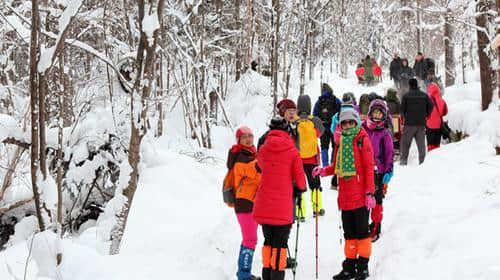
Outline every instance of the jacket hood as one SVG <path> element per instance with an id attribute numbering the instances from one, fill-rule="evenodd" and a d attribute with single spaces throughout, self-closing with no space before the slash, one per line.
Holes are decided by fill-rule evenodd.
<path id="1" fill-rule="evenodd" d="M 288 133 L 282 130 L 271 130 L 267 136 L 265 141 L 261 149 L 267 149 L 272 152 L 282 152 L 287 151 L 292 149 L 296 149 L 291 137 Z"/>
<path id="2" fill-rule="evenodd" d="M 299 96 L 297 102 L 297 112 L 300 116 L 301 113 L 305 113 L 308 115 L 312 114 L 311 113 L 311 100 L 309 96 L 307 95 L 301 95 L 303 96 Z"/>
<path id="3" fill-rule="evenodd" d="M 440 90 L 439 85 L 438 87 L 435 83 L 431 83 L 428 88 L 428 90 L 429 96 L 433 97 L 437 97 L 440 96 Z"/>
<path id="4" fill-rule="evenodd" d="M 388 108 L 386 102 L 382 100 L 378 99 L 374 99 L 370 104 L 368 112 L 368 116 L 372 116 L 371 115 L 374 109 L 380 109 L 384 115 L 384 120 L 386 116 L 387 117 Z"/>

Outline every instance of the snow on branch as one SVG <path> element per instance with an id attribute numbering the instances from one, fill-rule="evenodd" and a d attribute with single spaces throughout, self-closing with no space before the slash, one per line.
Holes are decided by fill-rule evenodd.
<path id="1" fill-rule="evenodd" d="M 57 53 L 60 48 L 65 41 L 65 37 L 70 26 L 72 19 L 78 12 L 83 3 L 83 0 L 74 0 L 70 2 L 59 19 L 59 35 L 57 37 L 55 45 L 49 48 L 45 49 L 42 48 L 40 58 L 38 65 L 38 72 L 41 73 L 45 72 L 46 70 L 50 68 L 54 61 Z"/>

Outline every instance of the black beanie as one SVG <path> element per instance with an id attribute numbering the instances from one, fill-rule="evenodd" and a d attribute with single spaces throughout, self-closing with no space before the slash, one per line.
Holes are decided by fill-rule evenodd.
<path id="1" fill-rule="evenodd" d="M 414 78 L 413 78 L 409 80 L 409 86 L 411 89 L 415 89 L 418 88 L 418 81 Z"/>

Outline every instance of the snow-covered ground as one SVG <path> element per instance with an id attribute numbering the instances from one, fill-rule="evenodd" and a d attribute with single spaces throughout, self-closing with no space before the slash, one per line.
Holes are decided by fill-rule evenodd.
<path id="1" fill-rule="evenodd" d="M 65 239 L 63 243 L 64 260 L 58 273 L 53 275 L 54 279 L 118 279 L 235 279 L 236 265 L 240 239 L 240 231 L 233 211 L 222 203 L 220 191 L 225 169 L 225 153 L 234 140 L 231 128 L 214 127 L 214 150 L 209 152 L 197 149 L 194 144 L 183 140 L 182 111 L 174 110 L 166 124 L 167 136 L 157 139 L 147 139 L 143 152 L 144 168 L 130 214 L 121 252 L 119 256 L 106 256 L 106 244 L 101 241 L 98 227 L 91 226 L 78 237 Z M 418 166 L 414 149 L 407 167 L 397 167 L 386 199 L 381 239 L 373 246 L 373 255 L 370 263 L 371 279 L 500 279 L 500 267 L 497 240 L 500 217 L 500 156 L 495 156 L 490 142 L 482 135 L 473 135 L 462 142 L 447 145 L 429 154 L 424 165 Z M 53 234 L 47 233 L 36 235 L 32 243 L 32 235 L 26 233 L 34 224 L 27 220 L 15 235 L 19 237 L 15 245 L 0 253 L 0 279 L 23 279 L 26 260 L 30 254 L 26 279 L 37 279 L 37 273 L 53 269 Z M 265 92 L 267 80 L 255 74 L 246 80 L 247 89 L 240 85 L 235 85 L 226 105 L 234 127 L 244 124 L 251 126 L 258 136 L 265 131 L 271 110 L 271 98 Z M 326 215 L 319 220 L 319 279 L 328 279 L 339 270 L 344 257 L 339 226 L 340 216 L 336 202 L 337 192 L 329 189 L 329 177 L 323 180 Z M 313 279 L 315 267 L 315 224 L 308 204 L 308 219 L 300 228 L 297 279 Z M 353 79 L 345 80 L 331 76 L 329 82 L 337 95 L 350 91 L 358 95 L 370 91 L 382 94 L 391 84 L 387 81 L 374 88 L 359 87 Z M 259 243 L 254 261 L 254 274 L 261 274 L 260 248 L 263 238 L 259 230 Z M 319 94 L 319 81 L 310 81 L 306 89 L 314 101 Z M 294 252 L 296 230 L 294 226 L 289 244 Z M 298 85 L 293 83 L 291 95 L 296 100 Z M 204 157 L 193 157 L 195 151 L 205 152 Z M 254 92 L 250 95 L 237 95 L 238 91 Z M 450 98 L 450 112 L 455 102 Z M 286 277 L 291 280 L 291 271 Z"/>

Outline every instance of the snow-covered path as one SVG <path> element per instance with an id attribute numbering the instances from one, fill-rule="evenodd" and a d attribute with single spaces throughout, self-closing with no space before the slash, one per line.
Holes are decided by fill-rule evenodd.
<path id="1" fill-rule="evenodd" d="M 217 135 L 219 152 L 214 153 L 215 157 L 202 163 L 171 148 L 173 141 L 165 137 L 151 141 L 143 153 L 144 167 L 140 180 L 140 185 L 133 203 L 120 255 L 116 256 L 102 255 L 104 245 L 98 241 L 96 228 L 90 228 L 79 237 L 63 242 L 65 257 L 61 269 L 61 279 L 81 280 L 96 279 L 110 280 L 139 279 L 181 279 L 185 280 L 212 279 L 235 279 L 237 256 L 241 239 L 240 232 L 233 210 L 223 205 L 220 191 L 221 183 L 226 170 L 223 151 L 229 147 L 233 135 L 225 139 Z M 418 166 L 416 162 L 416 150 L 412 150 L 408 166 L 402 168 L 396 165 L 395 174 L 386 199 L 381 239 L 373 247 L 373 255 L 370 262 L 371 280 L 428 279 L 450 280 L 461 279 L 476 279 L 493 280 L 500 279 L 500 265 L 498 261 L 498 222 L 500 218 L 500 157 L 495 155 L 490 143 L 479 137 L 471 137 L 461 142 L 447 145 L 429 154 L 424 165 Z M 344 258 L 339 225 L 340 217 L 336 202 L 337 192 L 329 189 L 330 177 L 322 180 L 326 216 L 319 218 L 319 279 L 327 280 L 339 271 Z M 315 225 L 309 202 L 307 220 L 300 228 L 297 279 L 315 279 Z M 23 242 L 0 253 L 0 279 L 21 279 L 30 242 Z M 358 96 L 362 93 L 375 90 L 381 95 L 388 83 L 372 88 L 358 87 L 353 80 L 341 80 L 331 84 L 338 96 L 345 91 L 352 91 Z M 263 238 L 259 228 L 259 241 L 254 262 L 254 274 L 260 275 L 261 265 L 260 250 Z M 36 279 L 37 264 L 30 260 L 27 279 Z M 262 125 L 255 130 L 265 131 L 265 115 L 248 121 Z M 290 249 L 294 252 L 296 228 L 294 227 L 289 241 Z M 318 88 L 309 88 L 309 92 L 320 92 L 318 83 L 310 83 Z M 286 279 L 292 279 L 292 273 L 288 270 Z"/>

